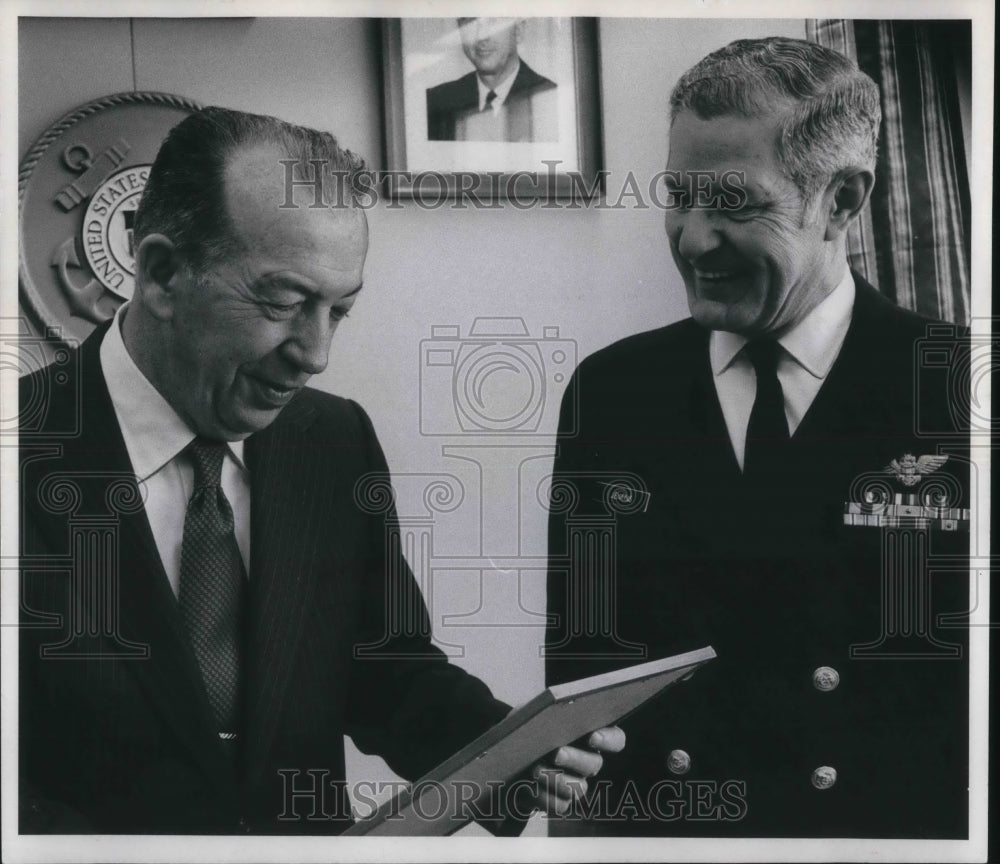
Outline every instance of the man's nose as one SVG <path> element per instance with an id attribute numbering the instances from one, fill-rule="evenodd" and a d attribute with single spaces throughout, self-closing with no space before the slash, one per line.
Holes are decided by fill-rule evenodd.
<path id="1" fill-rule="evenodd" d="M 492 38 L 498 31 L 498 25 L 496 19 L 490 18 L 477 18 L 475 25 L 475 37 L 477 41 L 486 41 Z"/>
<path id="2" fill-rule="evenodd" d="M 694 207 L 685 211 L 668 214 L 667 231 L 672 237 L 679 254 L 688 261 L 695 261 L 701 256 L 718 248 L 721 242 L 715 213 L 712 209 Z"/>
<path id="3" fill-rule="evenodd" d="M 320 312 L 296 323 L 296 330 L 286 344 L 286 353 L 290 360 L 301 370 L 310 375 L 320 374 L 327 366 L 330 347 L 336 323 L 327 315 Z"/>

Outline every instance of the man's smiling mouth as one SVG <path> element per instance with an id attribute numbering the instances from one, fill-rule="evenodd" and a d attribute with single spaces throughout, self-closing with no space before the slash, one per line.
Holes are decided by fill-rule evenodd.
<path id="1" fill-rule="evenodd" d="M 247 379 L 251 382 L 256 393 L 264 402 L 276 407 L 284 406 L 302 386 L 297 384 L 286 384 L 282 382 L 276 382 L 251 375 L 246 375 Z"/>
<path id="2" fill-rule="evenodd" d="M 721 281 L 735 278 L 740 275 L 738 270 L 705 270 L 697 268 L 693 268 L 693 272 L 699 280 L 712 281 Z"/>

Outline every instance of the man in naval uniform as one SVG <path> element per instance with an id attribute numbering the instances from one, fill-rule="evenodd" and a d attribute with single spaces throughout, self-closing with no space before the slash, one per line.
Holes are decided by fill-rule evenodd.
<path id="1" fill-rule="evenodd" d="M 551 513 L 547 676 L 549 684 L 711 644 L 719 657 L 686 684 L 624 723 L 633 751 L 610 758 L 582 811 L 554 828 L 564 834 L 731 836 L 966 837 L 968 828 L 968 640 L 961 621 L 969 599 L 966 575 L 918 573 L 929 553 L 967 555 L 967 463 L 945 446 L 964 425 L 946 388 L 919 366 L 919 348 L 934 323 L 896 307 L 848 267 L 845 236 L 871 194 L 881 113 L 877 86 L 843 55 L 809 42 L 774 38 L 737 41 L 707 56 L 682 76 L 672 93 L 666 234 L 686 289 L 691 318 L 614 343 L 582 362 L 564 400 L 553 483 L 574 489 Z M 615 512 L 614 540 L 574 564 L 574 525 Z M 946 339 L 942 348 L 956 356 L 962 342 Z"/>

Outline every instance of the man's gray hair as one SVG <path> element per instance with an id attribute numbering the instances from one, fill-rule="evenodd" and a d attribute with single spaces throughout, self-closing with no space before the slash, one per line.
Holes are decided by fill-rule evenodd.
<path id="1" fill-rule="evenodd" d="M 284 122 L 278 118 L 209 106 L 185 118 L 169 132 L 155 159 L 136 214 L 134 226 L 134 248 L 148 235 L 156 232 L 169 237 L 195 272 L 240 251 L 226 206 L 224 176 L 228 159 L 236 150 L 257 145 L 274 145 L 296 163 L 292 168 L 296 179 L 312 179 L 315 159 L 322 163 L 324 188 L 327 198 L 339 202 L 337 183 L 344 184 L 343 201 L 355 201 L 362 184 L 360 178 L 366 169 L 363 159 L 340 147 L 332 134 Z M 275 163 L 275 170 L 284 176 L 285 166 Z"/>
<path id="2" fill-rule="evenodd" d="M 878 86 L 851 59 L 833 50 L 811 42 L 779 37 L 737 40 L 706 56 L 681 77 L 670 96 L 671 120 L 687 109 L 704 119 L 735 114 L 750 117 L 784 112 L 779 133 L 778 158 L 788 176 L 809 201 L 839 170 L 858 165 L 874 170 L 881 113 Z"/>

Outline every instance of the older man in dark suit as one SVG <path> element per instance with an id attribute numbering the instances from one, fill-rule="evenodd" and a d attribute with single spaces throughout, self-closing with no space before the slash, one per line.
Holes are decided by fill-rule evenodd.
<path id="1" fill-rule="evenodd" d="M 408 778 L 416 778 L 502 718 L 508 710 L 483 683 L 448 663 L 431 642 L 428 615 L 405 559 L 387 551 L 384 516 L 365 504 L 361 479 L 388 470 L 369 418 L 357 403 L 306 388 L 308 379 L 325 368 L 332 336 L 361 290 L 367 219 L 350 194 L 363 163 L 326 134 L 243 112 L 205 108 L 171 130 L 154 163 L 135 222 L 136 296 L 81 346 L 67 391 L 78 398 L 52 400 L 38 434 L 22 435 L 22 617 L 20 727 L 21 832 L 178 833 L 337 833 L 352 823 L 344 775 L 344 734 Z M 557 757 L 562 770 L 544 774 L 535 803 L 555 811 L 564 809 L 600 764 L 600 753 L 568 747 Z M 346 195 L 328 187 L 323 208 L 287 198 L 283 161 L 322 172 L 323 183 L 349 183 Z M 498 831 L 517 830 L 522 803 L 501 801 L 482 818 Z M 621 730 L 607 730 L 595 749 L 621 747 Z M 22 393 L 37 393 L 43 377 L 22 382 Z"/>
<path id="2" fill-rule="evenodd" d="M 929 556 L 940 554 L 960 563 L 968 553 L 967 463 L 963 463 L 961 397 L 918 365 L 925 340 L 960 366 L 961 334 L 897 308 L 848 268 L 845 237 L 872 189 L 880 115 L 878 87 L 846 57 L 812 43 L 775 38 L 737 41 L 706 57 L 681 77 L 672 94 L 666 233 L 687 293 L 692 318 L 612 344 L 580 364 L 564 403 L 554 483 L 576 486 L 575 509 L 552 508 L 549 608 L 556 618 L 548 639 L 547 675 L 551 683 L 710 642 L 719 655 L 694 688 L 638 712 L 625 727 L 637 754 L 612 757 L 579 818 L 559 822 L 562 834 L 965 838 L 968 830 L 968 639 L 961 615 L 968 607 L 968 572 L 930 577 Z M 575 560 L 570 540 L 577 523 L 611 516 L 613 540 Z"/>
<path id="3" fill-rule="evenodd" d="M 519 55 L 518 45 L 522 38 L 524 23 L 521 19 L 491 18 L 458 18 L 458 24 L 464 53 L 476 70 L 458 79 L 427 89 L 428 141 L 476 141 L 480 140 L 558 142 L 558 133 L 555 98 L 557 84 L 533 70 Z"/>

